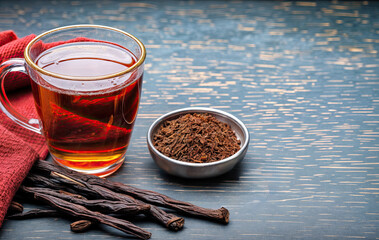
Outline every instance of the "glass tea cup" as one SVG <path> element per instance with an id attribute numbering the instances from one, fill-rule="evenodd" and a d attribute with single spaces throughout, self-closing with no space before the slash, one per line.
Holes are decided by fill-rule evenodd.
<path id="1" fill-rule="evenodd" d="M 24 59 L 11 59 L 3 63 L 0 69 L 1 82 L 0 107 L 7 116 L 23 127 L 44 136 L 49 150 L 55 162 L 64 167 L 84 173 L 97 175 L 102 177 L 111 174 L 121 166 L 125 159 L 125 155 L 131 136 L 139 105 L 146 52 L 143 43 L 131 34 L 114 28 L 96 25 L 73 25 L 50 30 L 33 39 L 27 46 L 24 53 Z M 27 74 L 30 78 L 34 100 L 39 119 L 28 119 L 17 112 L 12 106 L 5 94 L 3 82 L 7 73 L 17 71 Z"/>

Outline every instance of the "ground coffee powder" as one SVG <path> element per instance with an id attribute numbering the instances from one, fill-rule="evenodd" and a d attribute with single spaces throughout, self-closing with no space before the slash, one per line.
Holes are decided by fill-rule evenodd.
<path id="1" fill-rule="evenodd" d="M 173 120 L 165 121 L 160 127 L 153 137 L 153 144 L 158 151 L 171 158 L 182 161 L 196 163 L 206 163 L 218 161 L 228 157 L 237 152 L 240 148 L 240 142 L 229 125 L 220 121 L 210 114 L 192 113 L 194 114 L 185 114 Z"/>

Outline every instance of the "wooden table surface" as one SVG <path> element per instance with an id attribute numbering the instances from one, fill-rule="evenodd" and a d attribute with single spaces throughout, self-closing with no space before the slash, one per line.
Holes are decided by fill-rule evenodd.
<path id="1" fill-rule="evenodd" d="M 379 48 L 379 3 L 368 1 L 353 2 L 257 1 L 138 1 L 133 2 L 109 0 L 99 1 L 25 1 L 4 1 L 0 1 L 0 31 L 12 29 L 20 36 L 40 33 L 59 26 L 83 23 L 107 25 L 125 30 L 139 37 L 145 44 L 148 51 L 141 104 L 126 162 L 122 168 L 110 179 L 159 192 L 209 208 L 227 207 L 231 213 L 229 225 L 223 225 L 188 217 L 183 231 L 173 233 L 152 222 L 136 223 L 153 233 L 152 239 L 379 239 L 379 110 L 378 52 Z M 148 153 L 146 135 L 149 126 L 159 116 L 170 111 L 189 106 L 211 107 L 224 110 L 240 118 L 250 130 L 251 143 L 245 159 L 232 171 L 220 177 L 204 180 L 189 180 L 172 177 L 159 170 Z M 56 217 L 23 221 L 6 221 L 0 231 L 0 239 L 111 239 L 129 237 L 123 233 L 104 227 L 81 234 L 70 233 L 68 221 Z"/>

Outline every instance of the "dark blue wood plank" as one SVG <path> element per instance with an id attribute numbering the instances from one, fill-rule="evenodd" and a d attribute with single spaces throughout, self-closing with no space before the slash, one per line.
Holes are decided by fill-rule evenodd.
<path id="1" fill-rule="evenodd" d="M 159 1 L 134 2 L 110 0 L 104 1 L 0 1 L 0 30 L 14 29 L 19 36 L 42 32 L 58 26 L 83 23 L 101 24 L 120 28 L 138 36 L 146 45 L 148 53 L 140 110 L 125 165 L 110 179 L 159 192 L 206 207 L 217 208 L 225 205 L 231 212 L 231 223 L 226 226 L 186 217 L 185 229 L 175 234 L 156 224 L 143 222 L 137 223 L 153 233 L 153 239 L 378 239 L 379 219 L 378 201 L 379 187 L 378 155 L 379 147 L 379 83 L 378 79 L 379 3 L 372 1 L 349 2 L 305 1 Z M 205 181 L 181 179 L 169 176 L 158 169 L 149 155 L 146 144 L 146 133 L 150 124 L 160 115 L 176 109 L 189 106 L 204 106 L 222 109 L 235 115 L 245 122 L 251 133 L 251 143 L 245 160 L 231 172 L 223 176 Z M 126 236 L 107 227 L 81 234 L 70 233 L 69 221 L 55 218 L 23 221 L 6 221 L 0 231 L 0 239 L 110 239 Z"/>

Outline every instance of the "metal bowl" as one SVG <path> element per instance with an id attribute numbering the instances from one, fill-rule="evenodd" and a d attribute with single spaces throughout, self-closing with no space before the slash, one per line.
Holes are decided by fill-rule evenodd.
<path id="1" fill-rule="evenodd" d="M 147 134 L 147 142 L 150 153 L 156 164 L 166 172 L 173 175 L 186 178 L 203 178 L 214 177 L 225 173 L 232 169 L 237 163 L 243 159 L 247 151 L 249 143 L 249 134 L 247 128 L 239 119 L 228 113 L 220 110 L 200 107 L 191 107 L 173 111 L 163 115 L 156 120 L 150 127 Z M 208 113 L 212 115 L 220 121 L 229 124 L 232 129 L 235 133 L 237 137 L 241 142 L 241 147 L 239 151 L 230 157 L 214 162 L 208 163 L 189 163 L 173 159 L 164 155 L 154 147 L 152 141 L 153 137 L 163 122 L 174 119 L 188 113 Z"/>

